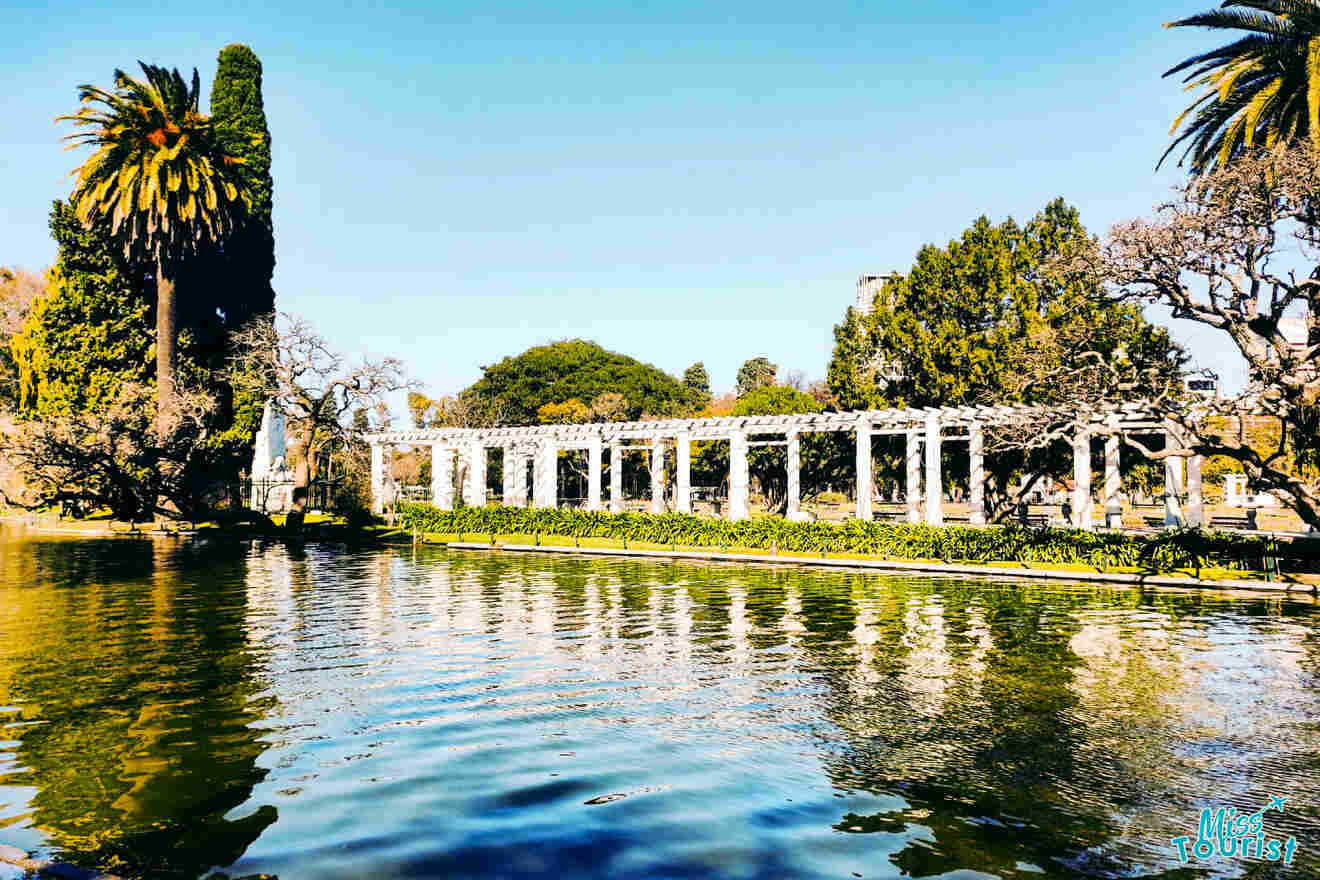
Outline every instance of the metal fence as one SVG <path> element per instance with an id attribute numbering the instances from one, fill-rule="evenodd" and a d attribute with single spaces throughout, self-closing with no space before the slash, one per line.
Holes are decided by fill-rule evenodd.
<path id="1" fill-rule="evenodd" d="M 292 507 L 295 487 L 293 480 L 248 480 L 241 483 L 240 492 L 248 508 L 267 514 L 287 512 Z M 307 497 L 307 509 L 331 512 L 338 510 L 342 479 L 314 480 L 306 487 Z"/>

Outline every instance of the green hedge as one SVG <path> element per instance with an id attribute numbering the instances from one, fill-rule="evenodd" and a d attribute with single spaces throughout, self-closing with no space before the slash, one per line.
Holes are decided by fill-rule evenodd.
<path id="1" fill-rule="evenodd" d="M 1135 567 L 1154 572 L 1191 568 L 1261 569 L 1265 556 L 1283 558 L 1286 571 L 1320 571 L 1320 540 L 1275 541 L 1269 538 L 1187 530 L 1146 537 L 1063 529 L 1033 529 L 1010 526 L 948 527 L 858 521 L 797 523 L 773 516 L 735 522 L 678 514 L 609 513 L 491 506 L 444 511 L 427 504 L 406 504 L 399 507 L 400 525 L 423 532 L 470 535 L 474 541 L 488 534 L 537 534 L 605 538 L 690 547 L 740 547 L 814 553 L 857 553 L 897 559 L 942 559 L 946 561 L 1080 563 L 1102 568 Z"/>

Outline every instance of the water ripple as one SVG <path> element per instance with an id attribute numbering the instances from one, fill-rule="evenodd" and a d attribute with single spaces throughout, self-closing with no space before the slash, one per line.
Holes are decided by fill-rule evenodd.
<path id="1" fill-rule="evenodd" d="M 282 877 L 664 877 L 1129 876 L 1162 874 L 1177 867 L 1169 838 L 1195 831 L 1197 809 L 1214 803 L 1254 811 L 1269 793 L 1289 796 L 1287 812 L 1269 815 L 1271 833 L 1298 836 L 1298 876 L 1319 872 L 1320 646 L 1312 605 L 1300 600 L 645 561 L 522 557 L 428 549 L 348 551 L 336 547 L 19 539 L 0 532 L 0 840 L 153 878 L 267 872 Z M 1208 876 L 1246 876 L 1248 865 L 1222 862 Z"/>

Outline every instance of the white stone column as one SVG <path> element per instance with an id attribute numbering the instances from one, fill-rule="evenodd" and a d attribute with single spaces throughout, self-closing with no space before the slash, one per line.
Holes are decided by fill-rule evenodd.
<path id="1" fill-rule="evenodd" d="M 926 414 L 925 435 L 925 475 L 926 497 L 925 521 L 927 525 L 943 526 L 942 501 L 943 492 L 942 481 L 942 464 L 941 431 L 938 412 L 930 412 Z"/>
<path id="2" fill-rule="evenodd" d="M 558 449 L 553 439 L 545 438 L 537 449 L 533 464 L 533 484 L 534 506 L 540 508 L 557 508 L 557 471 Z"/>
<path id="3" fill-rule="evenodd" d="M 503 476 L 503 488 L 501 502 L 503 506 L 516 506 L 517 488 L 517 450 L 512 444 L 506 444 L 503 448 L 502 472 Z"/>
<path id="4" fill-rule="evenodd" d="M 674 498 L 675 510 L 680 513 L 691 513 L 690 436 L 686 433 L 681 433 L 676 436 L 675 447 L 676 469 L 676 486 Z"/>
<path id="5" fill-rule="evenodd" d="M 1106 527 L 1116 529 L 1122 527 L 1122 503 L 1120 498 L 1121 486 L 1121 434 L 1119 430 L 1117 413 L 1109 416 L 1105 441 L 1104 460 L 1104 515 Z"/>
<path id="6" fill-rule="evenodd" d="M 473 441 L 469 447 L 468 478 L 465 496 L 465 503 L 472 507 L 480 507 L 486 505 L 486 449 L 480 441 Z"/>
<path id="7" fill-rule="evenodd" d="M 515 459 L 516 465 L 515 498 L 518 507 L 527 507 L 531 499 L 528 471 L 528 465 L 531 458 L 525 448 L 518 448 Z"/>
<path id="8" fill-rule="evenodd" d="M 749 517 L 748 502 L 749 482 L 747 453 L 748 449 L 745 432 L 734 430 L 729 435 L 730 456 L 729 505 L 728 520 L 733 521 L 745 520 Z"/>
<path id="9" fill-rule="evenodd" d="M 378 515 L 384 512 L 386 482 L 385 475 L 386 445 L 378 443 L 373 443 L 370 448 L 371 462 L 370 460 L 371 478 L 372 512 Z"/>
<path id="10" fill-rule="evenodd" d="M 623 464 L 624 450 L 622 446 L 622 440 L 617 438 L 610 446 L 610 462 L 611 463 L 609 513 L 621 513 L 623 509 Z"/>
<path id="11" fill-rule="evenodd" d="M 1181 505 L 1184 492 L 1183 473 L 1183 458 L 1175 456 L 1164 458 L 1165 483 L 1164 494 L 1165 515 L 1164 520 L 1166 527 L 1180 527 L 1185 525 Z M 1166 431 L 1165 438 L 1166 449 L 1177 449 L 1179 445 L 1175 434 L 1171 431 Z"/>
<path id="12" fill-rule="evenodd" d="M 800 466 L 801 462 L 800 445 L 800 434 L 795 430 L 789 430 L 787 434 L 786 472 L 787 482 L 786 516 L 791 522 L 801 518 L 800 502 L 801 498 L 800 483 Z"/>
<path id="13" fill-rule="evenodd" d="M 856 518 L 866 521 L 872 520 L 873 469 L 872 460 L 871 425 L 869 413 L 858 417 L 855 428 L 856 442 L 856 458 L 855 462 L 856 484 Z"/>
<path id="14" fill-rule="evenodd" d="M 1074 528 L 1088 531 L 1093 529 L 1093 505 L 1091 495 L 1092 478 L 1090 449 L 1091 435 L 1089 431 L 1079 430 L 1074 438 L 1073 447 L 1074 469 L 1074 488 L 1072 498 L 1072 524 Z"/>
<path id="15" fill-rule="evenodd" d="M 432 447 L 432 470 L 431 493 L 433 505 L 441 510 L 452 510 L 454 505 L 454 478 L 453 474 L 454 450 L 447 443 L 434 443 Z"/>
<path id="16" fill-rule="evenodd" d="M 914 524 L 921 522 L 921 440 L 919 432 L 913 430 L 906 433 L 905 464 L 906 475 L 905 496 L 907 521 Z"/>
<path id="17" fill-rule="evenodd" d="M 650 449 L 650 471 L 651 491 L 650 512 L 654 514 L 664 513 L 664 441 L 661 436 L 657 435 L 652 438 Z"/>
<path id="18" fill-rule="evenodd" d="M 597 436 L 590 439 L 588 447 L 588 495 L 586 507 L 587 511 L 597 511 L 601 510 L 602 480 L 602 439 Z"/>
<path id="19" fill-rule="evenodd" d="M 969 524 L 974 525 L 984 525 L 986 522 L 984 496 L 985 484 L 984 457 L 984 437 L 982 425 L 974 422 L 969 427 Z"/>
<path id="20" fill-rule="evenodd" d="M 1201 468 L 1202 464 L 1202 456 L 1194 455 L 1186 459 L 1186 482 L 1187 498 L 1186 519 L 1188 527 L 1199 528 L 1204 525 L 1204 511 Z"/>

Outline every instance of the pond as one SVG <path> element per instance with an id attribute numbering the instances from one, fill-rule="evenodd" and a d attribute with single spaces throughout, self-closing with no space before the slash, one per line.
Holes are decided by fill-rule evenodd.
<path id="1" fill-rule="evenodd" d="M 1320 872 L 1320 632 L 1310 599 L 910 577 L 804 569 L 412 549 L 215 541 L 65 539 L 0 528 L 0 842 L 141 877 L 270 876 L 293 878 L 548 877 L 823 877 L 1260 876 L 1313 876 Z M 1273 795 L 1289 800 L 1263 817 L 1266 836 L 1297 841 L 1291 868 L 1217 857 L 1182 875 L 1172 838 L 1196 835 L 1200 808 L 1220 805 L 1251 814 Z"/>

